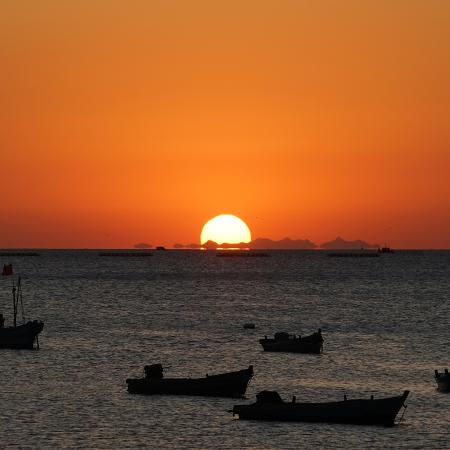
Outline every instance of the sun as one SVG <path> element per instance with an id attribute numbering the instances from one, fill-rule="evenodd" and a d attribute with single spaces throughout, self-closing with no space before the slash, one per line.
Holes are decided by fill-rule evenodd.
<path id="1" fill-rule="evenodd" d="M 229 244 L 240 243 L 242 242 L 247 243 L 251 241 L 251 233 L 249 228 L 244 221 L 236 216 L 228 214 L 223 214 L 215 217 L 208 221 L 203 227 L 200 240 L 202 245 L 208 241 L 213 241 L 219 244 L 227 243 Z"/>

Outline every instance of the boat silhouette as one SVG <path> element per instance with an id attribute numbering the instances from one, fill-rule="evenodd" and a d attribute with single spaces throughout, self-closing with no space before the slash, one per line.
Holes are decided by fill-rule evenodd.
<path id="1" fill-rule="evenodd" d="M 157 395 L 177 395 L 200 396 L 211 396 L 240 398 L 244 396 L 248 385 L 253 375 L 253 366 L 249 366 L 247 369 L 214 375 L 207 375 L 202 378 L 163 378 L 163 368 L 161 364 L 154 364 L 144 367 L 144 378 L 134 379 L 130 378 L 126 380 L 128 388 L 128 392 L 132 394 Z"/>
<path id="2" fill-rule="evenodd" d="M 448 370 L 449 369 L 444 369 L 444 373 L 439 373 L 436 369 L 435 372 L 435 378 L 437 385 L 437 387 L 438 391 L 443 392 L 450 392 L 450 374 Z"/>
<path id="3" fill-rule="evenodd" d="M 289 334 L 284 332 L 275 333 L 274 338 L 268 338 L 265 335 L 264 339 L 260 339 L 259 342 L 265 351 L 272 352 L 283 352 L 306 353 L 311 353 L 318 354 L 322 352 L 324 340 L 322 336 L 321 329 L 311 335 L 303 337 Z"/>
<path id="4" fill-rule="evenodd" d="M 0 348 L 21 349 L 31 349 L 35 348 L 34 345 L 36 342 L 36 348 L 39 348 L 38 334 L 44 329 L 44 323 L 36 320 L 26 322 L 25 318 L 21 282 L 21 277 L 18 277 L 17 287 L 13 282 L 12 294 L 13 298 L 13 326 L 6 327 L 4 326 L 5 320 L 3 314 L 0 314 Z M 3 269 L 3 275 L 12 275 L 12 265 L 5 265 Z M 20 306 L 22 313 L 22 324 L 18 325 L 17 322 L 17 317 L 19 306 Z"/>
<path id="5" fill-rule="evenodd" d="M 249 405 L 235 405 L 232 410 L 233 416 L 238 415 L 240 419 L 255 420 L 301 422 L 324 422 L 390 426 L 394 425 L 396 417 L 402 406 L 406 407 L 404 403 L 410 392 L 406 390 L 400 396 L 376 399 L 354 399 L 350 400 L 345 397 L 343 401 L 315 403 L 299 403 L 294 396 L 292 402 L 284 402 L 276 391 L 263 391 L 258 394 L 256 402 Z"/>

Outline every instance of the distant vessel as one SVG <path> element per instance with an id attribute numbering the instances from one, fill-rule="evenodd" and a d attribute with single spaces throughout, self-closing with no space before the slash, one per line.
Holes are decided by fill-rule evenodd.
<path id="1" fill-rule="evenodd" d="M 36 320 L 25 322 L 21 283 L 21 279 L 19 276 L 18 280 L 17 287 L 13 283 L 13 287 L 12 291 L 13 295 L 13 326 L 7 327 L 3 326 L 5 321 L 3 314 L 0 314 L 0 348 L 23 349 L 33 349 L 36 341 L 36 348 L 39 348 L 38 334 L 44 329 L 44 323 Z M 19 302 L 22 312 L 23 325 L 17 325 L 17 315 L 19 307 Z M 3 275 L 12 275 L 12 265 L 5 265 L 3 269 Z"/>
<path id="2" fill-rule="evenodd" d="M 264 339 L 260 339 L 259 341 L 265 351 L 274 352 L 283 352 L 306 353 L 320 354 L 323 348 L 323 343 L 324 341 L 321 332 L 321 328 L 316 332 L 311 335 L 303 337 L 289 334 L 284 332 L 279 332 L 275 334 L 273 339 L 265 337 Z"/>
<path id="3" fill-rule="evenodd" d="M 381 252 L 372 250 L 365 251 L 367 250 L 363 250 L 359 251 L 343 251 L 327 253 L 329 257 L 350 257 L 354 258 L 365 257 L 379 257 Z"/>
<path id="4" fill-rule="evenodd" d="M 166 250 L 164 246 L 158 246 L 157 245 L 156 250 L 162 251 L 160 250 Z"/>
<path id="5" fill-rule="evenodd" d="M 291 402 L 284 402 L 276 391 L 263 391 L 257 394 L 257 401 L 249 405 L 235 405 L 232 410 L 233 416 L 238 415 L 240 419 L 275 421 L 306 422 L 325 422 L 355 424 L 376 425 L 393 426 L 397 415 L 402 407 L 406 408 L 404 403 L 410 392 L 406 390 L 401 396 L 376 399 L 361 399 L 347 400 L 345 396 L 343 401 L 316 403 L 297 403 L 294 396 Z"/>
<path id="6" fill-rule="evenodd" d="M 450 392 L 450 374 L 448 370 L 449 369 L 444 369 L 444 373 L 439 373 L 436 369 L 435 372 L 435 378 L 437 385 L 437 389 L 442 392 Z"/>
<path id="7" fill-rule="evenodd" d="M 385 246 L 378 249 L 379 254 L 380 253 L 394 253 L 394 249 L 393 251 L 390 247 L 387 246 Z"/>
<path id="8" fill-rule="evenodd" d="M 253 376 L 253 366 L 249 366 L 247 369 L 215 375 L 207 375 L 203 378 L 163 378 L 163 368 L 161 364 L 155 364 L 144 367 L 145 378 L 136 379 L 127 379 L 128 392 L 132 394 L 159 395 L 176 395 L 229 397 L 239 398 L 244 396 L 249 382 Z"/>
<path id="9" fill-rule="evenodd" d="M 24 251 L 0 251 L 0 256 L 3 257 L 29 257 L 40 256 L 40 254 L 36 252 Z"/>

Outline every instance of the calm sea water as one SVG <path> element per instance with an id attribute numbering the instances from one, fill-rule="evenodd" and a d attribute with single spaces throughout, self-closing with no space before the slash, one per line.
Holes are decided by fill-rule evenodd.
<path id="1" fill-rule="evenodd" d="M 36 258 L 0 258 L 0 264 L 11 262 L 22 275 L 27 317 L 46 321 L 39 351 L 0 350 L 1 371 L 0 384 L 1 448 L 336 448 L 450 448 L 450 395 L 436 392 L 433 371 L 450 365 L 450 252 L 400 252 L 375 258 L 330 258 L 321 252 L 272 252 L 269 258 L 218 258 L 211 252 L 179 251 L 154 252 L 153 258 L 100 258 L 97 251 L 44 251 Z M 159 396 L 151 397 L 127 395 L 125 380 L 131 376 L 141 376 L 143 365 L 160 362 L 168 368 L 166 376 L 198 376 L 255 366 L 255 376 L 242 402 L 252 402 L 256 393 L 264 389 L 276 390 L 287 400 L 295 393 L 299 402 L 371 396 L 396 395 L 411 389 L 404 421 L 394 428 L 300 423 L 269 423 L 233 420 L 229 411 L 237 400 Z M 307 335 L 321 327 L 325 341 L 323 355 L 305 355 L 264 353 L 257 340 L 278 330 Z M 11 321 L 10 279 L 0 279 L 0 311 Z M 257 330 L 243 330 L 244 322 L 255 322 Z"/>

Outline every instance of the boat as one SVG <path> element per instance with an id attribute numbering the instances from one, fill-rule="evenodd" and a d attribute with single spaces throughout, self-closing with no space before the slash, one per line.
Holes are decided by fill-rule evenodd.
<path id="1" fill-rule="evenodd" d="M 144 378 L 134 379 L 130 378 L 126 380 L 128 388 L 128 392 L 132 394 L 157 395 L 177 395 L 200 396 L 208 396 L 242 398 L 245 394 L 248 385 L 253 375 L 253 366 L 250 365 L 247 369 L 215 375 L 207 375 L 202 378 L 163 378 L 163 366 L 160 364 L 153 364 L 144 367 Z"/>
<path id="2" fill-rule="evenodd" d="M 40 254 L 36 252 L 24 251 L 1 251 L 0 253 L 0 257 L 31 257 L 40 256 Z"/>
<path id="3" fill-rule="evenodd" d="M 437 387 L 438 391 L 443 392 L 450 392 L 450 374 L 448 370 L 449 369 L 444 369 L 444 373 L 439 373 L 436 369 L 435 372 L 435 378 L 437 385 Z"/>
<path id="4" fill-rule="evenodd" d="M 13 295 L 13 326 L 5 327 L 5 319 L 2 313 L 0 316 L 0 348 L 21 349 L 34 349 L 36 343 L 36 348 L 39 348 L 39 343 L 38 336 L 42 331 L 44 327 L 44 323 L 36 320 L 26 322 L 24 313 L 22 292 L 21 283 L 21 279 L 19 276 L 17 286 L 13 283 L 13 287 L 12 291 Z M 5 265 L 3 269 L 3 275 L 12 275 L 12 265 Z M 17 324 L 17 316 L 19 308 L 19 303 L 22 311 L 22 324 Z"/>
<path id="5" fill-rule="evenodd" d="M 350 251 L 334 252 L 328 253 L 329 258 L 330 257 L 343 257 L 356 258 L 373 257 L 377 257 L 381 256 L 379 251 L 366 250 L 368 251 L 362 250 L 360 251 Z"/>
<path id="6" fill-rule="evenodd" d="M 10 327 L 0 327 L 0 348 L 21 349 L 33 349 L 35 348 L 34 344 L 36 343 L 36 348 L 39 348 L 38 334 L 44 329 L 44 323 L 40 321 L 35 320 L 33 321 L 29 321 L 21 325 L 17 325 Z"/>
<path id="7" fill-rule="evenodd" d="M 285 332 L 279 332 L 275 334 L 273 339 L 266 336 L 259 341 L 265 351 L 274 352 L 283 352 L 306 353 L 320 354 L 323 348 L 323 343 L 324 341 L 322 336 L 321 329 L 311 335 L 302 337 L 301 336 L 291 335 Z"/>
<path id="8" fill-rule="evenodd" d="M 380 248 L 379 247 L 378 252 L 383 254 L 390 253 L 394 253 L 394 249 L 393 251 L 390 247 L 387 246 L 385 246 Z"/>
<path id="9" fill-rule="evenodd" d="M 301 422 L 323 422 L 390 426 L 394 425 L 396 417 L 402 407 L 406 408 L 405 401 L 409 394 L 409 390 L 405 390 L 402 395 L 393 397 L 374 399 L 372 395 L 371 399 L 348 399 L 344 395 L 344 400 L 340 401 L 317 403 L 297 403 L 295 395 L 291 402 L 284 402 L 276 391 L 263 391 L 258 394 L 256 402 L 249 405 L 235 405 L 232 410 L 233 416 L 238 415 L 240 419 L 255 420 Z"/>

